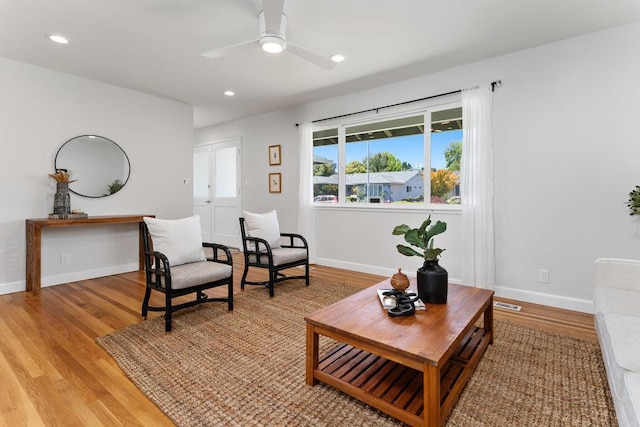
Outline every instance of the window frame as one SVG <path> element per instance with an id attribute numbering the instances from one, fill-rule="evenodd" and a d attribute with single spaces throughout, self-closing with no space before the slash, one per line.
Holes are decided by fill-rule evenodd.
<path id="1" fill-rule="evenodd" d="M 380 211 L 418 211 L 423 212 L 427 210 L 431 212 L 440 211 L 461 212 L 461 204 L 445 204 L 431 203 L 431 192 L 430 173 L 424 173 L 423 181 L 424 199 L 422 203 L 409 204 L 381 203 L 346 203 L 346 128 L 423 114 L 425 123 L 432 124 L 432 112 L 437 111 L 463 107 L 460 93 L 424 101 L 387 108 L 384 113 L 379 111 L 358 114 L 357 117 L 349 116 L 313 124 L 312 133 L 336 128 L 338 132 L 338 161 L 336 165 L 338 176 L 338 203 L 326 203 L 312 202 L 314 208 L 332 210 L 357 210 Z M 424 132 L 424 164 L 430 166 L 426 170 L 431 170 L 431 132 Z"/>

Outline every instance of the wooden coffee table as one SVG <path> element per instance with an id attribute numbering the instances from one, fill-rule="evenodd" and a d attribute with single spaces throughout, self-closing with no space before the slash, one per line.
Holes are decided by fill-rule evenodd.
<path id="1" fill-rule="evenodd" d="M 418 311 L 413 316 L 392 318 L 382 309 L 376 289 L 391 289 L 390 282 L 386 280 L 305 317 L 307 327 L 306 348 L 306 383 L 312 386 L 321 381 L 410 425 L 417 426 L 438 426 L 443 425 L 486 349 L 493 340 L 493 291 L 453 284 L 449 284 L 447 305 L 427 304 L 427 311 Z M 321 334 L 339 343 L 319 358 L 319 338 Z M 410 290 L 416 290 L 415 278 L 411 278 Z"/>

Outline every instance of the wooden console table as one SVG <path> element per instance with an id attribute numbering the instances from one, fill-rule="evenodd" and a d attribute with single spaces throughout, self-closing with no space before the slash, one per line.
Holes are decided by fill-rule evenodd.
<path id="1" fill-rule="evenodd" d="M 42 228 L 53 227 L 68 227 L 94 225 L 140 223 L 139 240 L 139 266 L 140 270 L 144 270 L 144 259 L 143 232 L 142 225 L 144 216 L 154 217 L 154 215 L 123 215 L 119 216 L 96 216 L 79 219 L 26 219 L 26 291 L 32 291 L 34 295 L 39 295 L 41 287 L 41 248 Z"/>

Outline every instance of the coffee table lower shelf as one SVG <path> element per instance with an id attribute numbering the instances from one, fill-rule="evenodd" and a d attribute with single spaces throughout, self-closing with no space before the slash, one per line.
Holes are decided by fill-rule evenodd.
<path id="1" fill-rule="evenodd" d="M 313 372 L 315 378 L 410 425 L 424 426 L 424 406 L 425 400 L 424 391 L 423 372 L 405 366 L 347 344 L 340 343 L 318 360 L 318 369 Z M 450 358 L 440 369 L 440 395 L 441 421 L 445 421 L 490 342 L 492 338 L 482 328 L 474 327 L 467 335 L 458 348 Z"/>

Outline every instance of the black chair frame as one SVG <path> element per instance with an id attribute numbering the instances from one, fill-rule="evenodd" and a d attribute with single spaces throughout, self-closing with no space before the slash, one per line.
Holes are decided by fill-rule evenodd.
<path id="1" fill-rule="evenodd" d="M 199 304 L 210 302 L 227 302 L 229 311 L 233 311 L 233 266 L 231 252 L 226 246 L 220 244 L 203 242 L 203 247 L 210 248 L 214 251 L 211 258 L 207 257 L 207 262 L 215 262 L 230 265 L 232 269 L 230 277 L 181 289 L 172 289 L 171 267 L 169 261 L 165 255 L 151 249 L 150 238 L 146 224 L 142 223 L 140 225 L 143 229 L 144 258 L 146 282 L 146 289 L 142 305 L 142 316 L 145 320 L 149 311 L 159 311 L 164 312 L 165 326 L 165 332 L 170 332 L 172 328 L 172 316 L 176 311 Z M 150 306 L 149 301 L 152 289 L 165 294 L 165 306 Z M 226 297 L 209 297 L 203 291 L 208 289 L 228 285 L 228 292 Z M 193 293 L 197 293 L 194 300 L 174 305 L 172 299 Z"/>
<path id="2" fill-rule="evenodd" d="M 285 238 L 285 243 L 280 245 L 283 248 L 290 248 L 305 249 L 307 255 L 304 259 L 288 263 L 278 265 L 274 265 L 272 248 L 266 240 L 259 238 L 246 236 L 245 227 L 245 218 L 239 218 L 242 237 L 243 250 L 245 263 L 243 275 L 241 281 L 241 290 L 244 290 L 245 284 L 261 286 L 268 288 L 270 297 L 274 297 L 274 285 L 285 280 L 296 279 L 305 279 L 305 285 L 309 287 L 309 276 L 308 245 L 306 239 L 301 235 L 293 233 L 280 233 L 281 237 Z M 260 282 L 246 280 L 250 267 L 268 269 L 269 273 L 269 280 Z M 305 266 L 305 275 L 287 276 L 280 271 L 298 266 Z"/>

